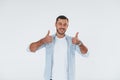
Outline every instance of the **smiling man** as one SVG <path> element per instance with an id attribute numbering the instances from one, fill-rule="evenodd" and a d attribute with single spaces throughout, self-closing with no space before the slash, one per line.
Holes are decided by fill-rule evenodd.
<path id="1" fill-rule="evenodd" d="M 39 49 L 45 47 L 46 49 L 46 59 L 45 76 L 45 80 L 75 80 L 75 74 L 74 76 L 75 70 L 75 51 L 79 51 L 77 52 L 83 55 L 86 55 L 88 51 L 87 47 L 83 44 L 81 40 L 79 40 L 78 36 L 78 32 L 76 33 L 74 37 L 71 37 L 65 34 L 66 31 L 68 27 L 69 23 L 69 21 L 67 17 L 63 15 L 61 15 L 56 18 L 55 26 L 56 28 L 56 33 L 54 35 L 50 35 L 50 31 L 48 31 L 47 35 L 43 38 L 36 42 L 31 43 L 29 48 L 30 48 L 31 53 L 32 52 L 34 52 Z"/>

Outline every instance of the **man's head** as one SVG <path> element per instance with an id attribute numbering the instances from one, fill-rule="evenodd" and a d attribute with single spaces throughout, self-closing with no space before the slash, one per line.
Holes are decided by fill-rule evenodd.
<path id="1" fill-rule="evenodd" d="M 56 30 L 59 35 L 64 35 L 68 27 L 69 20 L 68 19 L 68 18 L 63 15 L 61 15 L 57 17 L 56 20 L 55 27 L 56 25 Z"/>

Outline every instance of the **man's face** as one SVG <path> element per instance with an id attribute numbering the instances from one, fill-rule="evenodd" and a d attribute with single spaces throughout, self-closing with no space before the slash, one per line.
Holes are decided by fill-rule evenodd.
<path id="1" fill-rule="evenodd" d="M 56 29 L 58 34 L 63 35 L 64 35 L 68 27 L 68 20 L 66 19 L 58 19 L 58 20 L 55 25 L 56 25 Z"/>

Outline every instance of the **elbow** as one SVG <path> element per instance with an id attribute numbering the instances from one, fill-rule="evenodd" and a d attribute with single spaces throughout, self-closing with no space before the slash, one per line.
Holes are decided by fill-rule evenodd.
<path id="1" fill-rule="evenodd" d="M 29 49 L 31 52 L 36 52 L 36 48 L 34 47 L 37 46 L 33 43 L 31 43 Z"/>
<path id="2" fill-rule="evenodd" d="M 32 52 L 36 52 L 36 50 L 30 48 L 31 53 Z"/>
<path id="3" fill-rule="evenodd" d="M 80 52 L 83 54 L 87 54 L 88 50 L 89 49 L 85 49 Z"/>

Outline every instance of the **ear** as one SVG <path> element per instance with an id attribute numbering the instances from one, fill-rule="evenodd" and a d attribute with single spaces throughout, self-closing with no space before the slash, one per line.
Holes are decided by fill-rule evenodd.
<path id="1" fill-rule="evenodd" d="M 56 28 L 57 24 L 55 21 L 55 26 Z"/>

